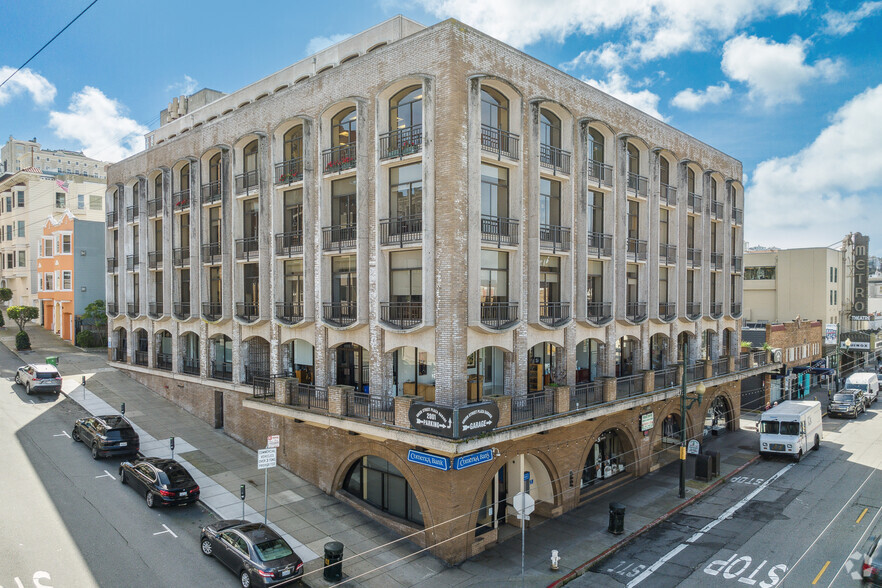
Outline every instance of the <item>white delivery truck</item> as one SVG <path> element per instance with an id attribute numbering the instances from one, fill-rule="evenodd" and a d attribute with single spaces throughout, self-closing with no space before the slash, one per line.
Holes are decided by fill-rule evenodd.
<path id="1" fill-rule="evenodd" d="M 761 456 L 780 455 L 789 455 L 799 461 L 809 449 L 818 450 L 823 432 L 821 406 L 819 401 L 786 401 L 763 413 L 759 424 Z"/>
<path id="2" fill-rule="evenodd" d="M 859 372 L 851 375 L 846 379 L 845 389 L 858 389 L 863 391 L 865 406 L 868 406 L 877 400 L 879 391 L 879 383 L 877 375 L 872 372 Z"/>

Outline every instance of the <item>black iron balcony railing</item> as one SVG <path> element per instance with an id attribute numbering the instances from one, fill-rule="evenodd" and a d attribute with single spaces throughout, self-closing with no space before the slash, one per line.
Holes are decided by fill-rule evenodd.
<path id="1" fill-rule="evenodd" d="M 175 211 L 181 211 L 189 208 L 190 204 L 190 190 L 188 189 L 173 193 L 172 197 L 173 207 Z"/>
<path id="2" fill-rule="evenodd" d="M 173 305 L 173 311 L 175 318 L 181 320 L 185 320 L 190 318 L 191 312 L 191 305 L 189 301 L 184 302 L 175 302 Z"/>
<path id="3" fill-rule="evenodd" d="M 109 316 L 117 316 L 119 313 L 119 307 L 117 303 L 108 302 L 106 305 L 106 311 Z"/>
<path id="4" fill-rule="evenodd" d="M 516 219 L 486 215 L 482 215 L 481 220 L 481 233 L 482 241 L 486 243 L 496 244 L 498 246 L 516 246 L 518 243 L 519 221 Z"/>
<path id="5" fill-rule="evenodd" d="M 693 320 L 699 318 L 702 314 L 700 302 L 686 302 L 686 314 L 688 318 Z"/>
<path id="6" fill-rule="evenodd" d="M 671 320 L 676 317 L 676 304 L 671 302 L 659 302 L 659 317 L 663 320 Z"/>
<path id="7" fill-rule="evenodd" d="M 676 377 L 678 369 L 677 366 L 673 366 L 655 370 L 654 377 L 655 384 L 654 385 L 654 390 L 661 390 L 675 387 L 680 383 Z"/>
<path id="8" fill-rule="evenodd" d="M 631 261 L 645 261 L 647 258 L 647 240 L 632 238 L 627 238 L 626 247 L 627 259 Z"/>
<path id="9" fill-rule="evenodd" d="M 380 160 L 395 158 L 400 158 L 411 154 L 420 152 L 422 144 L 422 125 L 414 125 L 414 126 L 397 129 L 380 135 L 379 158 Z"/>
<path id="10" fill-rule="evenodd" d="M 339 252 L 346 249 L 354 249 L 357 244 L 357 224 L 348 224 L 346 225 L 335 225 L 322 228 L 322 246 L 324 251 L 331 251 L 336 250 Z"/>
<path id="11" fill-rule="evenodd" d="M 383 219 L 379 221 L 380 245 L 397 245 L 402 248 L 405 244 L 418 243 L 422 241 L 422 219 L 421 215 L 413 215 L 403 217 Z"/>
<path id="12" fill-rule="evenodd" d="M 165 353 L 156 353 L 156 360 L 155 367 L 161 370 L 172 371 L 172 355 Z"/>
<path id="13" fill-rule="evenodd" d="M 349 393 L 347 405 L 346 416 L 371 421 L 387 422 L 389 423 L 394 422 L 394 410 L 393 397 L 389 396 L 376 396 L 353 390 Z"/>
<path id="14" fill-rule="evenodd" d="M 672 265 L 676 263 L 677 249 L 676 245 L 661 243 L 659 249 L 659 262 L 664 265 Z"/>
<path id="15" fill-rule="evenodd" d="M 198 357 L 188 357 L 186 356 L 182 358 L 182 373 L 190 375 L 200 375 L 200 361 Z"/>
<path id="16" fill-rule="evenodd" d="M 570 228 L 557 225 L 540 224 L 539 229 L 540 247 L 544 249 L 550 249 L 554 252 L 561 251 L 570 251 Z"/>
<path id="17" fill-rule="evenodd" d="M 312 411 L 319 411 L 326 412 L 328 409 L 328 391 L 326 387 L 317 386 L 293 381 L 286 382 L 286 393 L 287 391 L 286 403 L 290 405 L 306 409 Z"/>
<path id="18" fill-rule="evenodd" d="M 128 255 L 126 259 L 126 265 L 127 271 L 134 271 L 138 269 L 140 264 L 139 257 L 138 255 Z"/>
<path id="19" fill-rule="evenodd" d="M 589 159 L 587 162 L 587 175 L 590 179 L 594 179 L 599 185 L 608 186 L 612 186 L 612 180 L 613 174 L 611 165 L 599 162 Z"/>
<path id="20" fill-rule="evenodd" d="M 302 303 L 286 302 L 275 302 L 276 319 L 287 324 L 295 324 L 304 320 L 304 308 Z"/>
<path id="21" fill-rule="evenodd" d="M 590 301 L 587 303 L 586 318 L 593 323 L 600 324 L 606 323 L 612 319 L 612 308 L 610 302 L 602 302 Z"/>
<path id="22" fill-rule="evenodd" d="M 126 208 L 126 218 L 127 222 L 134 222 L 137 220 L 140 213 L 138 205 L 134 205 Z"/>
<path id="23" fill-rule="evenodd" d="M 111 210 L 106 213 L 106 223 L 108 227 L 112 227 L 117 225 L 118 219 L 118 212 L 115 210 Z"/>
<path id="24" fill-rule="evenodd" d="M 690 191 L 687 195 L 687 207 L 689 211 L 700 212 L 702 200 L 701 196 Z"/>
<path id="25" fill-rule="evenodd" d="M 161 197 L 157 198 L 151 199 L 147 201 L 147 211 L 148 217 L 154 217 L 162 214 L 162 201 Z"/>
<path id="26" fill-rule="evenodd" d="M 719 318 L 723 313 L 723 306 L 721 302 L 714 302 L 710 304 L 710 313 L 711 317 L 715 318 Z"/>
<path id="27" fill-rule="evenodd" d="M 687 262 L 689 266 L 694 268 L 702 266 L 702 250 L 697 248 L 687 248 Z"/>
<path id="28" fill-rule="evenodd" d="M 209 182 L 201 186 L 201 204 L 205 205 L 220 201 L 222 198 L 222 183 L 218 179 L 217 181 Z"/>
<path id="29" fill-rule="evenodd" d="M 539 321 L 545 325 L 552 327 L 557 327 L 562 325 L 569 321 L 570 317 L 570 302 L 540 302 L 539 307 Z"/>
<path id="30" fill-rule="evenodd" d="M 140 302 L 131 302 L 127 304 L 127 315 L 133 318 L 140 315 Z"/>
<path id="31" fill-rule="evenodd" d="M 356 143 L 342 145 L 322 151 L 322 162 L 323 174 L 327 174 L 339 172 L 355 168 L 357 161 Z"/>
<path id="32" fill-rule="evenodd" d="M 741 208 L 733 207 L 732 210 L 732 221 L 736 224 L 743 224 L 743 211 Z"/>
<path id="33" fill-rule="evenodd" d="M 412 328 L 422 322 L 422 302 L 380 302 L 380 317 L 381 321 L 397 328 L 404 329 Z"/>
<path id="34" fill-rule="evenodd" d="M 628 172 L 627 181 L 627 189 L 638 196 L 642 197 L 646 197 L 648 192 L 648 179 L 644 176 L 632 172 Z"/>
<path id="35" fill-rule="evenodd" d="M 493 127 L 481 124 L 481 148 L 485 151 L 496 154 L 500 160 L 503 155 L 514 160 L 519 160 L 519 136 L 515 134 Z"/>
<path id="36" fill-rule="evenodd" d="M 259 175 L 258 170 L 250 170 L 235 176 L 236 194 L 248 193 L 258 188 L 259 182 Z"/>
<path id="37" fill-rule="evenodd" d="M 646 318 L 647 314 L 647 306 L 646 302 L 626 302 L 626 318 L 631 321 L 634 322 L 640 321 Z"/>
<path id="38" fill-rule="evenodd" d="M 540 154 L 539 161 L 541 166 L 552 170 L 555 175 L 559 171 L 565 174 L 569 174 L 571 165 L 571 156 L 570 152 L 559 148 L 544 144 L 540 144 Z"/>
<path id="39" fill-rule="evenodd" d="M 587 247 L 589 256 L 602 257 L 610 257 L 612 249 L 612 234 L 592 232 L 587 233 Z"/>
<path id="40" fill-rule="evenodd" d="M 133 364 L 141 366 L 148 366 L 149 355 L 148 351 L 144 350 L 134 350 Z"/>
<path id="41" fill-rule="evenodd" d="M 202 302 L 202 313 L 204 318 L 209 321 L 214 321 L 219 320 L 222 316 L 222 305 L 218 302 Z"/>
<path id="42" fill-rule="evenodd" d="M 289 184 L 303 180 L 303 167 L 302 158 L 294 158 L 277 164 L 274 169 L 274 182 L 276 185 L 285 184 Z"/>
<path id="43" fill-rule="evenodd" d="M 644 379 L 642 374 L 634 374 L 630 375 L 622 376 L 616 378 L 616 394 L 618 398 L 626 398 L 636 396 L 643 394 L 645 390 L 644 385 Z"/>
<path id="44" fill-rule="evenodd" d="M 540 392 L 521 396 L 516 396 L 511 398 L 511 417 L 512 423 L 521 423 L 533 421 L 554 414 L 554 400 L 552 392 Z"/>
<path id="45" fill-rule="evenodd" d="M 732 271 L 739 274 L 742 270 L 742 263 L 743 259 L 742 256 L 732 256 L 731 262 L 732 264 Z"/>
<path id="46" fill-rule="evenodd" d="M 173 263 L 174 267 L 188 267 L 190 264 L 190 248 L 188 247 L 173 248 Z"/>
<path id="47" fill-rule="evenodd" d="M 236 259 L 248 261 L 255 259 L 259 256 L 259 245 L 257 236 L 237 239 L 235 241 Z"/>
<path id="48" fill-rule="evenodd" d="M 259 318 L 259 304 L 255 302 L 236 302 L 236 317 L 247 322 L 253 322 Z"/>
<path id="49" fill-rule="evenodd" d="M 202 247 L 202 259 L 203 263 L 212 264 L 219 263 L 222 258 L 222 242 L 205 243 Z"/>
<path id="50" fill-rule="evenodd" d="M 667 184 L 662 183 L 660 186 L 660 204 L 670 206 L 676 206 L 677 191 L 676 187 L 671 186 Z"/>
<path id="51" fill-rule="evenodd" d="M 162 265 L 163 255 L 163 251 L 148 251 L 148 269 L 157 269 Z"/>
<path id="52" fill-rule="evenodd" d="M 279 256 L 289 256 L 303 254 L 303 234 L 301 230 L 275 234 L 275 253 Z"/>
<path id="53" fill-rule="evenodd" d="M 332 325 L 341 327 L 353 324 L 357 319 L 357 303 L 354 301 L 341 301 L 337 302 L 323 302 L 323 320 L 327 323 Z"/>
<path id="54" fill-rule="evenodd" d="M 603 403 L 603 389 L 600 382 L 579 382 L 571 389 L 570 398 L 570 410 L 577 410 Z"/>
<path id="55" fill-rule="evenodd" d="M 723 254 L 718 252 L 711 252 L 710 257 L 710 264 L 712 270 L 718 270 L 722 269 L 723 261 Z"/>
<path id="56" fill-rule="evenodd" d="M 160 318 L 163 314 L 163 303 L 160 301 L 156 302 L 148 302 L 148 315 L 152 318 Z"/>
<path id="57" fill-rule="evenodd" d="M 107 265 L 107 273 L 114 273 L 118 271 L 118 259 L 115 257 L 109 257 L 106 259 Z"/>
<path id="58" fill-rule="evenodd" d="M 686 377 L 688 382 L 693 382 L 706 379 L 706 370 L 704 361 L 700 361 L 687 366 L 686 371 Z"/>
<path id="59" fill-rule="evenodd" d="M 214 379 L 229 381 L 232 381 L 232 362 L 228 362 L 224 361 L 220 362 L 213 360 L 211 362 L 210 377 Z"/>
<path id="60" fill-rule="evenodd" d="M 712 361 L 712 376 L 716 377 L 728 374 L 729 372 L 728 357 L 722 357 Z"/>
<path id="61" fill-rule="evenodd" d="M 481 323 L 493 329 L 504 329 L 518 321 L 518 302 L 499 302 L 481 301 L 480 316 Z"/>
<path id="62" fill-rule="evenodd" d="M 724 215 L 724 204 L 718 201 L 712 200 L 711 203 L 711 214 L 712 218 L 718 220 L 722 220 Z"/>
<path id="63" fill-rule="evenodd" d="M 730 310 L 730 315 L 734 318 L 740 317 L 742 313 L 742 303 L 731 303 Z"/>

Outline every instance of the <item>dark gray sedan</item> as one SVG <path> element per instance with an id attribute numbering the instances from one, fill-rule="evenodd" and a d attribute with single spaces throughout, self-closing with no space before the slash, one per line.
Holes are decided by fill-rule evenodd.
<path id="1" fill-rule="evenodd" d="M 280 586 L 295 582 L 303 574 L 303 563 L 286 542 L 276 532 L 266 525 L 240 520 L 222 520 L 202 528 L 201 537 L 201 549 L 204 555 L 215 557 L 238 575 L 243 588 L 254 586 Z"/>

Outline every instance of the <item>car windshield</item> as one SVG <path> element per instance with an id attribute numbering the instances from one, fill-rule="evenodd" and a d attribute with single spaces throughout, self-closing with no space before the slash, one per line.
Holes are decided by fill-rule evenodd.
<path id="1" fill-rule="evenodd" d="M 265 562 L 283 558 L 292 555 L 293 551 L 282 538 L 275 539 L 256 544 L 255 548 L 260 559 Z"/>
<path id="2" fill-rule="evenodd" d="M 868 387 L 869 386 L 865 383 L 847 382 L 847 387 L 864 391 L 867 391 Z"/>
<path id="3" fill-rule="evenodd" d="M 57 377 L 57 372 L 37 372 L 35 376 L 38 379 L 53 379 Z"/>
<path id="4" fill-rule="evenodd" d="M 799 422 L 780 422 L 780 435 L 789 435 L 793 436 L 798 435 L 799 431 Z"/>
<path id="5" fill-rule="evenodd" d="M 852 403 L 854 400 L 854 394 L 835 394 L 833 398 L 833 402 L 842 403 Z"/>
<path id="6" fill-rule="evenodd" d="M 778 434 L 779 430 L 779 425 L 778 421 L 767 420 L 763 420 L 760 424 L 760 432 L 767 434 Z"/>

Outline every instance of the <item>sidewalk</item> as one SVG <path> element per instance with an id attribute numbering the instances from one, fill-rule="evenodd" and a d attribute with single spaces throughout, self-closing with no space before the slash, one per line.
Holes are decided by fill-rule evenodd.
<path id="1" fill-rule="evenodd" d="M 401 586 L 506 586 L 521 580 L 521 550 L 520 533 L 458 566 L 449 566 L 376 522 L 280 467 L 269 470 L 269 521 L 282 532 L 305 561 L 306 585 L 329 586 L 321 575 L 323 545 L 332 540 L 344 543 L 344 579 L 353 578 L 347 585 L 394 587 Z M 246 519 L 263 520 L 264 473 L 256 468 L 256 453 L 168 401 L 107 363 L 106 354 L 78 349 L 37 325 L 27 327 L 34 351 L 18 352 L 23 362 L 43 362 L 46 356 L 59 356 L 59 370 L 65 378 L 64 393 L 92 413 L 115 412 L 125 401 L 127 418 L 135 424 L 142 440 L 142 450 L 152 455 L 169 455 L 168 437 L 176 437 L 175 459 L 186 463 L 202 489 L 202 502 L 222 518 L 241 517 L 240 484 L 247 484 Z M 678 498 L 679 470 L 676 462 L 642 477 L 616 486 L 614 490 L 577 509 L 526 531 L 526 586 L 544 586 L 559 581 L 576 568 L 624 542 L 678 510 L 686 503 Z M 741 431 L 707 438 L 703 448 L 720 451 L 722 479 L 732 475 L 756 457 L 755 415 L 744 415 Z M 625 534 L 618 536 L 607 533 L 608 505 L 612 500 L 626 505 Z M 695 481 L 688 471 L 687 499 L 712 490 L 721 479 L 708 483 Z M 15 328 L 0 331 L 0 341 L 14 352 Z M 562 557 L 559 571 L 552 572 L 548 565 L 552 548 Z M 86 389 L 80 383 L 85 375 Z"/>

